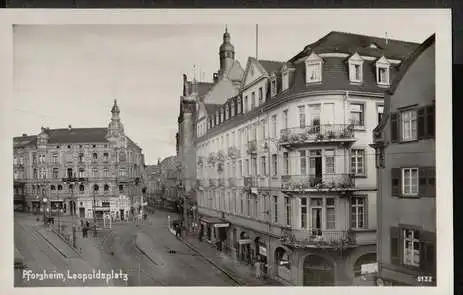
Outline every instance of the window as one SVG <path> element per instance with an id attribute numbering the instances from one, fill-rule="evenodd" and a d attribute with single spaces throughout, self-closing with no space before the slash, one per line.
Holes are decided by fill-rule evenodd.
<path id="1" fill-rule="evenodd" d="M 57 174 L 59 173 L 58 168 L 53 168 L 52 172 L 53 178 L 58 178 L 59 175 Z"/>
<path id="2" fill-rule="evenodd" d="M 277 176 L 278 174 L 278 161 L 277 156 L 278 155 L 274 154 L 272 156 L 272 166 L 273 176 Z"/>
<path id="3" fill-rule="evenodd" d="M 244 215 L 244 202 L 245 196 L 243 195 L 245 194 L 241 195 L 240 206 L 240 214 L 243 215 Z"/>
<path id="4" fill-rule="evenodd" d="M 263 88 L 261 87 L 259 87 L 258 95 L 259 103 L 260 104 L 262 103 L 263 99 Z"/>
<path id="5" fill-rule="evenodd" d="M 229 108 L 228 103 L 225 108 L 225 120 L 228 120 L 229 118 Z"/>
<path id="6" fill-rule="evenodd" d="M 351 64 L 350 65 L 350 81 L 353 82 L 362 82 L 362 65 L 359 63 L 353 63 Z"/>
<path id="7" fill-rule="evenodd" d="M 256 218 L 258 218 L 258 200 L 255 196 L 254 199 L 254 203 L 253 210 L 254 208 L 253 216 Z"/>
<path id="8" fill-rule="evenodd" d="M 274 213 L 273 215 L 274 219 L 274 223 L 278 223 L 278 196 L 273 196 L 273 203 L 274 211 L 273 209 Z"/>
<path id="9" fill-rule="evenodd" d="M 119 192 L 121 192 L 121 194 L 124 190 L 124 186 L 123 185 L 119 185 Z"/>
<path id="10" fill-rule="evenodd" d="M 251 172 L 252 176 L 257 176 L 257 159 L 256 157 L 252 157 L 251 160 Z"/>
<path id="11" fill-rule="evenodd" d="M 84 168 L 79 168 L 79 177 L 82 177 L 80 178 L 85 177 L 84 173 L 85 175 L 85 171 Z"/>
<path id="12" fill-rule="evenodd" d="M 105 167 L 103 171 L 104 171 L 104 175 L 105 177 L 109 177 L 110 176 L 109 173 L 109 168 Z"/>
<path id="13" fill-rule="evenodd" d="M 285 202 L 286 218 L 286 225 L 291 225 L 291 205 L 289 197 L 284 197 Z"/>
<path id="14" fill-rule="evenodd" d="M 104 153 L 103 155 L 103 159 L 104 161 L 108 161 L 109 157 L 109 154 L 108 153 Z"/>
<path id="15" fill-rule="evenodd" d="M 283 129 L 287 129 L 288 127 L 288 110 L 284 110 L 283 113 Z"/>
<path id="16" fill-rule="evenodd" d="M 37 162 L 37 157 L 36 153 L 33 153 L 32 156 L 32 160 L 33 164 L 36 164 Z"/>
<path id="17" fill-rule="evenodd" d="M 120 168 L 119 171 L 119 176 L 127 176 L 127 172 L 125 168 Z"/>
<path id="18" fill-rule="evenodd" d="M 325 172 L 328 174 L 334 174 L 335 172 L 335 150 L 325 150 Z"/>
<path id="19" fill-rule="evenodd" d="M 232 117 L 235 116 L 235 103 L 233 100 L 231 103 L 231 115 Z"/>
<path id="20" fill-rule="evenodd" d="M 62 189 L 62 185 L 58 185 L 57 189 L 58 187 L 58 191 L 61 191 Z"/>
<path id="21" fill-rule="evenodd" d="M 273 75 L 271 79 L 271 95 L 274 96 L 277 94 L 277 90 L 276 77 Z"/>
<path id="22" fill-rule="evenodd" d="M 380 105 L 378 106 L 377 107 L 377 114 L 378 124 L 380 123 L 383 115 L 384 110 L 384 106 Z"/>
<path id="23" fill-rule="evenodd" d="M 400 117 L 401 119 L 402 139 L 403 141 L 407 141 L 416 140 L 417 138 L 417 114 L 416 110 L 408 110 L 410 111 L 406 111 L 402 112 Z"/>
<path id="24" fill-rule="evenodd" d="M 241 107 L 241 100 L 242 99 L 238 98 L 237 103 L 237 112 L 238 114 L 242 112 Z"/>
<path id="25" fill-rule="evenodd" d="M 326 228 L 329 229 L 335 229 L 336 227 L 335 221 L 336 217 L 335 212 L 335 199 L 333 198 L 327 198 L 326 201 Z"/>
<path id="26" fill-rule="evenodd" d="M 282 78 L 282 91 L 284 91 L 288 89 L 289 87 L 289 75 L 287 71 L 285 71 L 284 73 L 283 71 Z"/>
<path id="27" fill-rule="evenodd" d="M 109 191 L 109 186 L 110 185 L 106 184 L 104 186 L 104 191 Z"/>
<path id="28" fill-rule="evenodd" d="M 362 104 L 351 104 L 350 107 L 350 123 L 357 126 L 364 126 L 364 105 Z"/>
<path id="29" fill-rule="evenodd" d="M 289 156 L 288 152 L 284 152 L 283 155 L 283 175 L 289 175 Z"/>
<path id="30" fill-rule="evenodd" d="M 42 155 L 39 155 L 39 163 L 43 163 L 42 164 L 46 163 L 46 156 L 44 154 L 40 154 Z"/>
<path id="31" fill-rule="evenodd" d="M 244 104 L 243 108 L 244 108 L 243 112 L 246 113 L 248 110 L 248 96 L 245 96 L 244 100 Z"/>
<path id="32" fill-rule="evenodd" d="M 247 206 L 246 211 L 247 209 L 246 215 L 249 216 L 251 215 L 251 198 L 248 194 L 247 197 Z"/>
<path id="33" fill-rule="evenodd" d="M 377 69 L 377 83 L 381 85 L 389 85 L 389 67 L 383 66 L 378 66 Z"/>
<path id="34" fill-rule="evenodd" d="M 419 195 L 418 194 L 419 190 L 418 185 L 419 187 L 419 179 L 418 168 L 402 168 L 402 195 L 411 196 Z"/>
<path id="35" fill-rule="evenodd" d="M 404 229 L 403 232 L 404 241 L 403 247 L 404 251 L 403 260 L 403 264 L 407 265 L 419 267 L 420 265 L 420 246 L 419 231 L 415 230 L 408 229 Z"/>
<path id="36" fill-rule="evenodd" d="M 50 188 L 50 190 L 54 191 L 56 189 L 55 185 L 51 185 Z"/>
<path id="37" fill-rule="evenodd" d="M 241 177 L 245 176 L 243 174 L 242 160 L 239 160 L 239 173 L 240 177 Z"/>
<path id="38" fill-rule="evenodd" d="M 96 183 L 93 188 L 95 192 L 98 192 L 99 191 L 99 187 Z"/>
<path id="39" fill-rule="evenodd" d="M 39 178 L 42 179 L 46 179 L 47 177 L 47 173 L 46 168 L 40 168 L 39 173 Z"/>
<path id="40" fill-rule="evenodd" d="M 97 177 L 98 176 L 98 172 L 97 168 L 93 168 L 92 171 L 92 177 Z"/>
<path id="41" fill-rule="evenodd" d="M 365 175 L 365 165 L 364 167 L 365 161 L 365 151 L 361 149 L 352 149 L 351 154 L 351 173 L 355 175 Z"/>
<path id="42" fill-rule="evenodd" d="M 85 187 L 82 183 L 79 187 L 79 190 L 82 194 L 85 190 Z"/>
<path id="43" fill-rule="evenodd" d="M 73 169 L 71 168 L 67 168 L 67 176 L 68 178 L 72 178 L 74 173 L 73 174 Z"/>
<path id="44" fill-rule="evenodd" d="M 306 152 L 304 151 L 299 151 L 300 157 L 300 175 L 307 175 L 307 169 L 306 156 Z"/>
<path id="45" fill-rule="evenodd" d="M 255 92 L 252 92 L 251 95 L 251 110 L 255 108 L 256 107 L 256 103 Z"/>
<path id="46" fill-rule="evenodd" d="M 312 127 L 313 126 L 320 126 L 320 122 L 321 106 L 320 104 L 314 104 L 309 106 L 310 118 Z"/>
<path id="47" fill-rule="evenodd" d="M 305 106 L 300 106 L 298 107 L 299 113 L 299 122 L 300 128 L 305 128 L 306 123 Z"/>
<path id="48" fill-rule="evenodd" d="M 267 176 L 266 162 L 266 158 L 267 157 L 263 156 L 261 158 L 261 175 Z"/>
<path id="49" fill-rule="evenodd" d="M 301 225 L 300 225 L 303 229 L 307 228 L 307 198 L 301 198 Z"/>
<path id="50" fill-rule="evenodd" d="M 277 134 L 277 115 L 273 115 L 271 119 L 272 121 L 272 125 L 271 134 L 272 138 L 276 138 Z"/>
<path id="51" fill-rule="evenodd" d="M 58 161 L 58 155 L 57 154 L 53 154 L 52 157 L 52 163 L 57 163 Z"/>
<path id="52" fill-rule="evenodd" d="M 249 176 L 250 175 L 249 166 L 249 159 L 246 159 L 245 162 L 245 176 Z"/>
<path id="53" fill-rule="evenodd" d="M 365 198 L 363 197 L 352 197 L 351 202 L 351 228 L 364 228 L 365 226 L 365 219 L 366 221 L 365 212 Z"/>
<path id="54" fill-rule="evenodd" d="M 316 62 L 314 63 L 307 63 L 306 66 L 306 82 L 309 83 L 321 82 L 321 62 Z"/>

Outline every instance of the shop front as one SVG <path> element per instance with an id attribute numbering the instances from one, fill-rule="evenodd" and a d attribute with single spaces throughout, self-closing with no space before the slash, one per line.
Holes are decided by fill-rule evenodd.
<path id="1" fill-rule="evenodd" d="M 218 250 L 221 251 L 223 250 L 227 240 L 227 232 L 230 227 L 230 223 L 226 221 L 217 218 L 209 217 L 200 217 L 200 234 L 201 238 L 206 240 L 210 243 L 215 244 Z"/>

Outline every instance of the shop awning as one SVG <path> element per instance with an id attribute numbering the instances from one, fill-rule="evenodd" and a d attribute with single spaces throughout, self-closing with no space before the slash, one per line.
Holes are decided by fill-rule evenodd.
<path id="1" fill-rule="evenodd" d="M 215 227 L 229 227 L 230 225 L 230 223 L 220 219 L 211 217 L 201 217 L 200 220 L 201 222 L 212 225 Z"/>

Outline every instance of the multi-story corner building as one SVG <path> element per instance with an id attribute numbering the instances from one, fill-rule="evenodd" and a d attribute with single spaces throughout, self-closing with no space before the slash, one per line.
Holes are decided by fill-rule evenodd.
<path id="1" fill-rule="evenodd" d="M 263 260 L 268 274 L 290 285 L 354 285 L 360 276 L 360 265 L 376 262 L 376 173 L 371 134 L 382 116 L 384 92 L 398 71 L 402 62 L 419 44 L 338 32 L 332 32 L 321 39 L 309 45 L 287 62 L 260 61 L 249 57 L 239 92 L 234 95 L 225 96 L 222 104 L 200 104 L 197 122 L 197 163 L 199 212 L 202 216 L 201 232 L 205 239 L 218 244 L 229 250 L 237 259 L 249 262 L 256 258 Z"/>
<path id="2" fill-rule="evenodd" d="M 13 161 L 15 189 L 20 186 L 25 206 L 30 210 L 36 212 L 50 211 L 51 213 L 60 212 L 64 214 L 76 215 L 82 218 L 101 218 L 104 213 L 109 213 L 116 218 L 124 219 L 128 218 L 132 202 L 142 194 L 143 184 L 144 157 L 141 148 L 125 135 L 123 125 L 119 117 L 120 111 L 116 101 L 114 101 L 111 120 L 107 128 L 72 128 L 56 129 L 42 128 L 38 135 L 30 136 L 24 135 L 13 139 L 14 157 Z"/>
<path id="3" fill-rule="evenodd" d="M 231 37 L 227 30 L 223 35 L 223 42 L 219 48 L 219 57 L 220 67 L 217 73 L 213 73 L 213 82 L 200 82 L 195 79 L 188 81 L 187 76 L 183 74 L 183 94 L 180 101 L 180 113 L 178 119 L 177 148 L 177 156 L 179 160 L 179 167 L 180 192 L 183 202 L 184 218 L 185 224 L 188 230 L 192 230 L 193 219 L 195 220 L 194 224 L 198 224 L 197 204 L 196 169 L 196 155 L 197 151 L 196 141 L 197 135 L 205 130 L 206 124 L 204 121 L 197 123 L 197 114 L 206 106 L 209 110 L 213 109 L 215 105 L 219 105 L 223 103 L 227 97 L 231 97 L 238 94 L 243 74 L 243 70 L 239 62 L 235 60 L 235 54 L 234 47 L 231 43 Z"/>
<path id="4" fill-rule="evenodd" d="M 378 196 L 378 242 L 377 246 L 379 278 L 381 282 L 390 285 L 436 285 L 436 215 L 435 152 L 435 36 L 433 35 L 421 44 L 401 68 L 396 81 L 388 91 L 385 101 L 385 116 L 374 131 L 375 145 L 377 150 Z"/>

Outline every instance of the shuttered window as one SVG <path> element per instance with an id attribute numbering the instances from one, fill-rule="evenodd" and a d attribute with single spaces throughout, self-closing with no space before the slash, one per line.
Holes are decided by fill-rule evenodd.
<path id="1" fill-rule="evenodd" d="M 417 110 L 418 118 L 418 139 L 433 138 L 435 135 L 435 107 L 431 105 L 431 106 L 422 107 Z"/>

